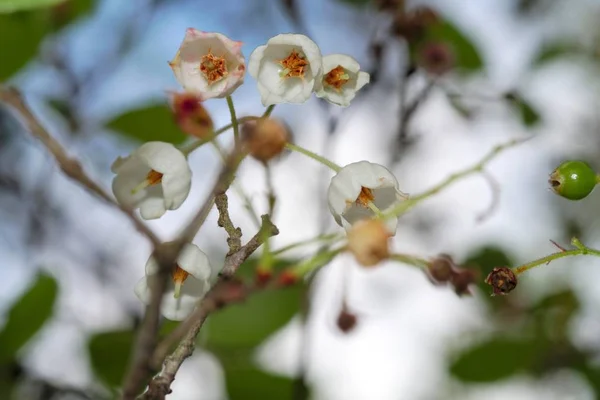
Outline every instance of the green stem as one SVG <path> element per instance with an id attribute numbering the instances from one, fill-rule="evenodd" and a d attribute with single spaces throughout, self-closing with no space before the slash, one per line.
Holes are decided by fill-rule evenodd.
<path id="1" fill-rule="evenodd" d="M 518 275 L 528 270 L 541 265 L 550 263 L 552 261 L 562 258 L 574 256 L 585 255 L 589 255 L 593 256 L 600 257 L 600 250 L 593 249 L 586 246 L 581 243 L 577 238 L 572 238 L 571 244 L 577 249 L 560 251 L 530 262 L 516 267 L 512 268 L 513 272 Z"/>
<path id="2" fill-rule="evenodd" d="M 327 264 L 341 252 L 344 250 L 344 246 L 335 249 L 323 251 L 318 253 L 308 260 L 299 264 L 291 269 L 297 277 L 302 277 L 315 270 Z"/>
<path id="3" fill-rule="evenodd" d="M 333 171 L 338 172 L 342 169 L 340 166 L 325 158 L 319 155 L 299 146 L 289 143 L 285 145 L 287 149 L 301 153 L 317 161 L 333 170 Z"/>
<path id="4" fill-rule="evenodd" d="M 180 150 L 183 154 L 188 155 L 197 149 L 208 143 L 210 143 L 214 138 L 232 128 L 233 124 L 231 123 L 219 129 L 212 134 L 208 136 L 204 139 L 200 139 L 180 148 Z M 237 120 L 236 123 L 240 124 L 245 122 L 259 119 L 259 117 L 251 116 L 243 117 Z"/>
<path id="5" fill-rule="evenodd" d="M 420 268 L 424 268 L 428 266 L 429 262 L 422 258 L 410 255 L 398 253 L 390 255 L 391 260 L 400 262 L 406 264 L 415 266 Z"/>
<path id="6" fill-rule="evenodd" d="M 236 145 L 236 147 L 239 142 L 239 128 L 234 105 L 233 100 L 231 96 L 227 96 L 226 98 L 228 106 L 230 113 L 232 124 L 234 136 L 234 141 Z"/>
<path id="7" fill-rule="evenodd" d="M 484 169 L 486 165 L 502 152 L 507 149 L 522 143 L 530 138 L 525 139 L 515 139 L 503 144 L 495 146 L 492 150 L 483 157 L 479 162 L 472 166 L 451 175 L 446 179 L 430 189 L 407 200 L 400 203 L 383 215 L 385 219 L 395 218 L 403 214 L 421 202 L 435 195 L 457 181 L 474 174 L 481 173 Z"/>
<path id="8" fill-rule="evenodd" d="M 273 110 L 275 107 L 275 105 L 272 105 L 268 106 L 261 118 L 268 118 L 271 114 Z"/>
<path id="9" fill-rule="evenodd" d="M 273 256 L 279 255 L 286 252 L 299 247 L 315 243 L 324 242 L 328 242 L 330 241 L 334 243 L 337 241 L 342 239 L 344 237 L 338 233 L 333 233 L 331 234 L 325 234 L 321 235 L 305 240 L 290 244 L 272 252 Z"/>

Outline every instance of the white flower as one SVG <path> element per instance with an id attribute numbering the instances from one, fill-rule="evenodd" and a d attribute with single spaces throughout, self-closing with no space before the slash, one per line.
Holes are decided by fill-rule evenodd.
<path id="1" fill-rule="evenodd" d="M 179 321 L 183 320 L 192 313 L 195 308 L 210 288 L 209 278 L 212 270 L 208 257 L 196 245 L 187 244 L 180 254 L 172 273 L 172 277 L 164 294 L 161 306 L 161 313 L 170 320 Z M 139 281 L 134 290 L 137 297 L 145 304 L 150 304 L 151 292 L 148 282 L 149 277 L 157 273 L 160 267 L 154 258 L 150 257 L 146 263 L 145 276 Z"/>
<path id="2" fill-rule="evenodd" d="M 321 74 L 322 61 L 319 47 L 306 36 L 298 34 L 280 34 L 268 40 L 266 44 L 256 48 L 249 57 L 248 71 L 257 81 L 262 103 L 265 106 L 281 103 L 302 103 L 309 99 L 314 88 L 316 81 Z"/>
<path id="3" fill-rule="evenodd" d="M 316 81 L 315 90 L 317 97 L 321 97 L 334 104 L 347 107 L 354 98 L 358 90 L 359 90 L 370 81 L 370 75 L 364 71 L 360 71 L 360 66 L 356 60 L 348 55 L 340 54 L 334 54 L 323 57 L 323 74 L 321 78 Z"/>
<path id="4" fill-rule="evenodd" d="M 188 28 L 184 39 L 175 57 L 169 64 L 173 71 L 178 82 L 182 85 L 184 89 L 193 93 L 205 100 L 211 98 L 223 98 L 230 95 L 233 91 L 243 83 L 245 70 L 245 61 L 241 50 L 242 42 L 234 41 L 219 33 L 207 32 L 200 31 L 192 28 Z"/>
<path id="5" fill-rule="evenodd" d="M 332 179 L 328 191 L 328 201 L 330 210 L 338 224 L 348 230 L 358 221 L 374 217 L 375 213 L 370 207 L 374 206 L 382 212 L 389 210 L 399 203 L 405 196 L 400 192 L 398 182 L 394 175 L 383 166 L 365 161 L 361 161 L 344 166 Z M 391 235 L 395 235 L 398 218 L 391 218 L 384 221 Z"/>
<path id="6" fill-rule="evenodd" d="M 185 156 L 171 144 L 162 142 L 147 142 L 141 146 L 124 159 L 120 157 L 112 164 L 111 171 L 116 174 L 112 183 L 112 190 L 118 202 L 123 205 L 135 209 L 139 208 L 143 219 L 154 219 L 159 218 L 168 210 L 174 210 L 180 207 L 188 195 L 191 187 L 191 171 Z"/>

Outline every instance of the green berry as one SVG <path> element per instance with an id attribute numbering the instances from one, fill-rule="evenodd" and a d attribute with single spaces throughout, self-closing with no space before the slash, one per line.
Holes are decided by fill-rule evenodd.
<path id="1" fill-rule="evenodd" d="M 570 200 L 580 200 L 586 197 L 591 193 L 598 182 L 596 174 L 587 162 L 579 161 L 566 161 L 553 171 L 548 181 L 553 191 L 559 195 Z"/>

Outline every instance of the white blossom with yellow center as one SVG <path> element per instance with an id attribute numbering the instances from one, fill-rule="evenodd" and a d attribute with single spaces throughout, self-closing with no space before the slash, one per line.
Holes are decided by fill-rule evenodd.
<path id="1" fill-rule="evenodd" d="M 320 49 L 314 42 L 305 35 L 297 34 L 280 34 L 268 40 L 266 44 L 256 48 L 249 57 L 248 72 L 256 79 L 261 97 L 262 105 L 267 106 L 282 103 L 303 103 L 309 99 L 321 74 L 322 63 Z"/>
<path id="2" fill-rule="evenodd" d="M 234 41 L 219 33 L 200 31 L 192 28 L 188 28 L 184 39 L 175 57 L 169 64 L 173 71 L 177 80 L 186 91 L 193 93 L 204 100 L 211 98 L 223 98 L 230 95 L 238 87 L 243 83 L 245 72 L 245 60 L 241 50 L 242 42 Z"/>
<path id="3" fill-rule="evenodd" d="M 112 183 L 112 189 L 116 199 L 120 204 L 133 209 L 140 209 L 141 217 L 147 220 L 159 218 L 168 210 L 174 210 L 180 207 L 190 192 L 192 173 L 184 154 L 171 144 L 163 142 L 147 142 L 141 146 L 124 159 L 120 157 L 112 164 L 111 171 L 116 174 Z"/>
<path id="4" fill-rule="evenodd" d="M 364 161 L 347 164 L 332 178 L 328 191 L 328 202 L 330 210 L 336 222 L 348 231 L 356 222 L 377 216 L 376 211 L 385 212 L 393 208 L 407 197 L 399 189 L 398 181 L 388 169 L 381 165 Z M 395 235 L 398 222 L 398 218 L 390 218 L 385 220 L 385 224 L 391 235 Z"/>
<path id="5" fill-rule="evenodd" d="M 317 80 L 315 87 L 315 92 L 317 97 L 321 97 L 334 104 L 345 107 L 349 106 L 358 91 L 370 81 L 370 74 L 360 70 L 360 64 L 353 58 L 344 54 L 332 54 L 323 57 L 323 73 L 321 79 Z"/>
<path id="6" fill-rule="evenodd" d="M 187 244 L 180 254 L 171 274 L 172 278 L 169 282 L 161 304 L 161 314 L 169 320 L 181 321 L 191 314 L 210 288 L 209 280 L 212 269 L 207 255 L 194 244 Z M 145 276 L 139 281 L 134 290 L 137 297 L 145 304 L 150 304 L 151 294 L 148 279 L 159 271 L 159 265 L 154 258 L 150 257 L 146 263 Z"/>

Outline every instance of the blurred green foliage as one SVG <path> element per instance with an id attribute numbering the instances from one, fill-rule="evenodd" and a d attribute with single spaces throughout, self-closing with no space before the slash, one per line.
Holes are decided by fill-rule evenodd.
<path id="1" fill-rule="evenodd" d="M 469 38 L 462 33 L 457 27 L 448 21 L 444 20 L 440 20 L 439 22 L 435 23 L 428 27 L 425 41 L 432 42 L 447 43 L 453 51 L 457 69 L 469 72 L 478 71 L 483 67 L 483 62 L 478 50 Z"/>
<path id="2" fill-rule="evenodd" d="M 49 0 L 38 2 L 34 0 L 23 1 L 15 0 L 0 0 L 0 52 L 3 56 L 0 65 L 0 82 L 10 78 L 35 57 L 38 52 L 40 44 L 45 37 L 88 13 L 94 5 L 94 0 L 70 0 L 53 7 L 14 12 L 9 14 L 2 14 L 2 10 L 8 10 L 8 6 L 22 5 L 16 9 L 22 10 L 36 7 L 35 3 L 47 5 L 58 2 Z"/>
<path id="3" fill-rule="evenodd" d="M 0 366 L 14 361 L 18 352 L 42 327 L 51 316 L 53 312 L 55 302 L 58 292 L 58 284 L 54 278 L 41 272 L 31 286 L 18 301 L 17 300 L 8 313 L 8 318 L 6 323 L 0 332 Z"/>
<path id="4" fill-rule="evenodd" d="M 40 8 L 47 7 L 61 3 L 65 3 L 65 0 L 0 0 L 0 13 L 10 13 L 18 11 Z"/>
<path id="5" fill-rule="evenodd" d="M 91 337 L 88 344 L 88 348 L 92 367 L 97 376 L 110 388 L 116 388 L 121 385 L 129 363 L 129 358 L 136 334 L 131 330 L 126 330 L 112 331 L 96 334 Z"/>
<path id="6" fill-rule="evenodd" d="M 107 127 L 117 132 L 130 139 L 141 142 L 154 141 L 162 141 L 174 144 L 182 144 L 188 137 L 179 129 L 174 120 L 171 110 L 165 105 L 151 105 L 124 113 L 108 123 Z"/>

